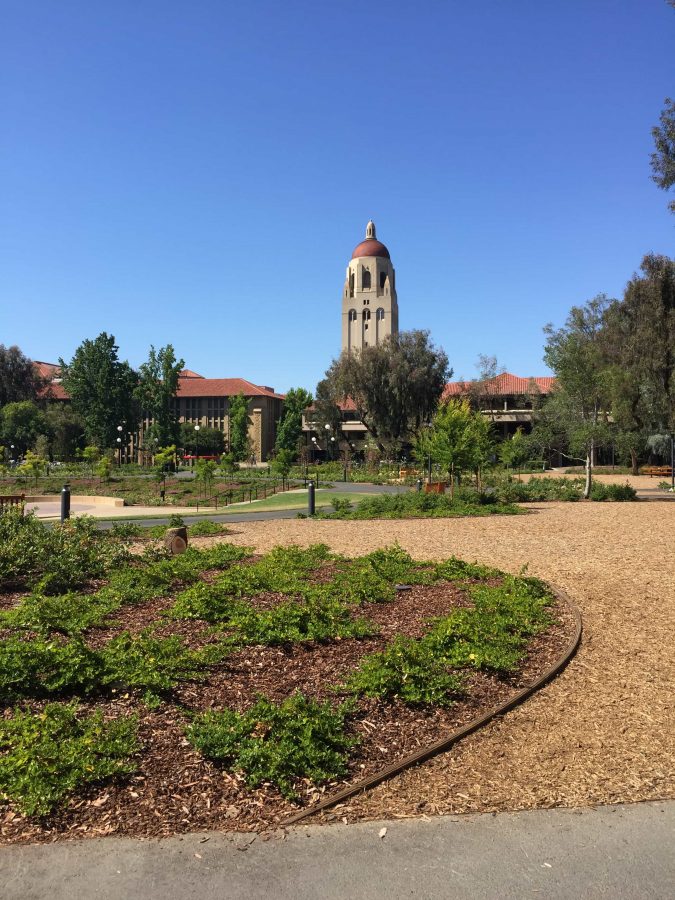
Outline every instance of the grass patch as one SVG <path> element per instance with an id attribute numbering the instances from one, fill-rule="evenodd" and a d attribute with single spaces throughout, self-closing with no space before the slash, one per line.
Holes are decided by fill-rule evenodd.
<path id="1" fill-rule="evenodd" d="M 63 803 L 65 799 L 83 785 L 135 771 L 136 767 L 131 757 L 139 748 L 136 736 L 137 720 L 133 716 L 104 721 L 102 711 L 97 711 L 88 716 L 78 716 L 77 705 L 52 703 L 36 714 L 16 709 L 11 717 L 0 718 L 0 792 L 28 816 L 45 816 Z"/>
<path id="2" fill-rule="evenodd" d="M 262 698 L 244 714 L 228 710 L 198 715 L 186 732 L 189 742 L 206 757 L 223 764 L 228 770 L 243 773 L 249 786 L 253 787 L 269 782 L 275 784 L 286 798 L 295 798 L 298 779 L 306 779 L 315 783 L 339 777 L 345 773 L 347 753 L 355 745 L 355 738 L 346 733 L 345 721 L 351 708 L 346 703 L 334 708 L 329 702 L 319 703 L 296 693 L 278 705 Z"/>

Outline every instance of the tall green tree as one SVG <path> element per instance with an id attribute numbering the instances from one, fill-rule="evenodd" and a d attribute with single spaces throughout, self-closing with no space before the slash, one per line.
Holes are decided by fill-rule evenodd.
<path id="1" fill-rule="evenodd" d="M 40 435 L 50 436 L 49 424 L 44 412 L 32 401 L 27 400 L 7 404 L 0 409 L 0 443 L 10 448 L 13 444 L 15 448 L 13 452 L 15 457 L 20 453 L 25 454 L 28 449 L 34 448 L 36 441 Z"/>
<path id="2" fill-rule="evenodd" d="M 152 421 L 149 438 L 156 439 L 160 446 L 178 442 L 178 416 L 174 400 L 177 394 L 179 375 L 185 364 L 183 359 L 177 359 L 172 344 L 155 351 L 154 345 L 150 347 L 148 360 L 140 366 L 138 383 L 135 394 L 144 414 L 150 417 Z"/>
<path id="3" fill-rule="evenodd" d="M 451 372 L 445 352 L 440 348 L 435 348 L 429 337 L 429 332 L 416 330 L 393 335 L 381 344 L 364 348 L 359 352 L 345 353 L 330 366 L 326 373 L 326 382 L 333 401 L 351 399 L 361 420 L 382 452 L 390 452 L 411 439 L 423 423 L 432 417 Z"/>
<path id="4" fill-rule="evenodd" d="M 93 340 L 85 340 L 77 349 L 70 363 L 59 360 L 62 371 L 62 384 L 70 396 L 74 411 L 83 419 L 87 441 L 101 448 L 115 447 L 119 424 L 128 432 L 136 430 L 140 417 L 140 410 L 134 395 L 138 379 L 136 374 L 126 361 L 120 361 L 114 336 L 103 333 Z"/>
<path id="5" fill-rule="evenodd" d="M 241 393 L 229 399 L 229 451 L 237 462 L 247 459 L 250 454 L 250 441 L 248 433 L 249 421 L 247 398 Z"/>
<path id="6" fill-rule="evenodd" d="M 282 414 L 277 426 L 277 432 L 275 444 L 275 450 L 277 454 L 282 450 L 297 454 L 302 435 L 302 417 L 304 412 L 313 402 L 312 394 L 303 388 L 291 388 L 286 395 Z"/>
<path id="7" fill-rule="evenodd" d="M 50 404 L 46 408 L 45 414 L 51 436 L 50 448 L 53 458 L 62 461 L 72 460 L 76 458 L 77 452 L 83 445 L 85 431 L 84 420 L 72 409 L 70 404 L 59 402 Z"/>
<path id="8" fill-rule="evenodd" d="M 455 481 L 468 471 L 476 472 L 478 484 L 480 485 L 481 471 L 487 463 L 494 445 L 491 433 L 491 422 L 480 412 L 472 409 L 468 398 L 452 399 L 439 406 L 430 427 L 421 427 L 415 450 L 415 455 L 419 462 L 423 463 L 429 458 L 447 472 L 450 484 L 451 496 L 454 496 Z"/>
<path id="9" fill-rule="evenodd" d="M 46 385 L 46 381 L 41 378 L 33 362 L 16 346 L 6 346 L 0 343 L 0 407 L 10 403 L 37 399 L 41 391 Z"/>
<path id="10" fill-rule="evenodd" d="M 550 325 L 545 327 L 546 340 L 544 360 L 556 375 L 556 386 L 543 408 L 541 417 L 533 430 L 533 442 L 549 450 L 563 450 L 569 456 L 584 462 L 586 473 L 584 497 L 590 498 L 593 468 L 598 447 L 611 441 L 607 413 L 610 407 L 611 396 L 608 381 L 608 365 L 604 353 L 603 330 L 606 311 L 611 301 L 604 295 L 599 295 L 582 307 L 573 307 L 563 328 L 555 329 Z"/>
<path id="11" fill-rule="evenodd" d="M 201 426 L 197 436 L 195 430 L 195 426 L 191 423 L 187 422 L 181 424 L 179 430 L 179 440 L 178 444 L 185 452 L 194 453 L 198 443 L 199 455 L 213 455 L 220 456 L 224 450 L 224 433 L 218 429 L 206 426 Z"/>
<path id="12" fill-rule="evenodd" d="M 651 157 L 652 179 L 662 190 L 669 191 L 675 184 L 675 102 L 670 98 L 666 98 L 664 108 L 660 116 L 660 124 L 652 129 L 652 134 L 656 148 Z M 675 199 L 668 204 L 671 211 L 675 213 Z"/>
<path id="13" fill-rule="evenodd" d="M 607 314 L 608 342 L 613 361 L 629 376 L 636 402 L 637 412 L 647 431 L 654 432 L 675 430 L 675 260 L 661 255 L 648 254 L 642 261 L 640 274 L 635 274 L 628 283 L 621 301 L 613 304 Z"/>

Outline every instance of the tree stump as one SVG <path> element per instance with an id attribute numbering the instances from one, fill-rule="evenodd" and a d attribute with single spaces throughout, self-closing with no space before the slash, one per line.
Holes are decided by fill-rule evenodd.
<path id="1" fill-rule="evenodd" d="M 169 550 L 172 555 L 178 555 L 184 553 L 188 545 L 187 527 L 183 526 L 182 527 L 168 528 L 164 536 L 164 545 Z"/>

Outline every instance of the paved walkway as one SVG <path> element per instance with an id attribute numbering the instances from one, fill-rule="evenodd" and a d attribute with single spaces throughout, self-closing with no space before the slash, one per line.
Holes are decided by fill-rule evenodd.
<path id="1" fill-rule="evenodd" d="M 0 858 L 0 877 L 2 900 L 72 900 L 136 898 L 147 900 L 255 900 L 304 900 L 344 898 L 393 900 L 397 898 L 497 898 L 503 900 L 527 897 L 631 900 L 670 899 L 675 885 L 675 801 L 579 810 L 543 810 L 515 813 L 366 823 L 357 825 L 296 828 L 283 839 L 273 836 L 267 841 L 253 835 L 198 834 L 153 841 L 109 838 L 3 848 Z"/>
<path id="2" fill-rule="evenodd" d="M 130 520 L 145 516 L 154 517 L 143 524 L 151 525 L 167 524 L 169 515 L 181 515 L 188 525 L 200 520 L 206 516 L 215 521 L 222 522 L 252 521 L 274 519 L 295 518 L 299 512 L 306 512 L 302 508 L 270 510 L 263 512 L 256 512 L 256 503 L 264 500 L 249 503 L 236 504 L 227 508 L 241 511 L 226 513 L 219 513 L 212 507 L 203 507 L 198 510 L 194 507 L 131 506 L 119 507 L 89 504 L 85 496 L 71 503 L 71 516 L 87 515 L 106 522 Z M 409 487 L 385 485 L 357 484 L 337 482 L 330 489 L 331 493 L 399 493 L 409 490 Z M 26 511 L 34 511 L 38 519 L 60 518 L 60 501 L 54 502 L 39 502 L 26 504 Z M 322 506 L 321 501 L 323 488 L 316 494 L 316 505 L 318 509 L 330 509 L 329 504 Z M 293 496 L 294 491 L 290 491 L 288 496 Z"/>

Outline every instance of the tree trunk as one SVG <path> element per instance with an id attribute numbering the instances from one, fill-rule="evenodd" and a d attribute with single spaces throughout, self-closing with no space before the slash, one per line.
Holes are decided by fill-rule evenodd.
<path id="1" fill-rule="evenodd" d="M 639 475 L 638 459 L 637 452 L 632 447 L 630 451 L 631 461 L 631 475 Z"/>
<path id="2" fill-rule="evenodd" d="M 594 444 L 592 441 L 586 457 L 585 467 L 586 469 L 586 475 L 583 496 L 587 501 L 590 497 L 592 483 L 592 472 L 593 460 Z"/>
<path id="3" fill-rule="evenodd" d="M 449 472 L 450 476 L 450 494 L 451 502 L 454 498 L 455 481 L 454 474 L 454 465 L 452 465 Z"/>

